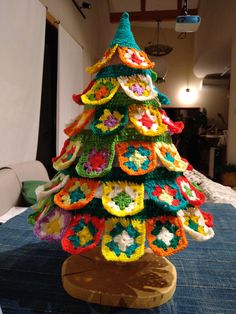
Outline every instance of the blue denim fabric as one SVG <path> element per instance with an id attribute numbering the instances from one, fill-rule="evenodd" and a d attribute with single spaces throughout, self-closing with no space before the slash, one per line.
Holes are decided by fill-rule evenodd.
<path id="1" fill-rule="evenodd" d="M 0 303 L 4 314 L 19 314 L 52 313 L 56 314 L 85 313 L 98 314 L 102 313 L 131 314 L 146 314 L 151 313 L 170 314 L 236 314 L 236 208 L 226 204 L 205 204 L 203 209 L 212 212 L 215 218 L 215 238 L 209 241 L 199 243 L 189 239 L 189 245 L 187 249 L 169 258 L 176 267 L 178 276 L 176 292 L 172 300 L 158 308 L 148 309 L 130 309 L 106 307 L 75 300 L 66 293 L 62 287 L 60 273 L 62 264 L 68 254 L 62 251 L 59 244 L 53 244 L 40 241 L 34 236 L 31 226 L 26 223 L 28 211 L 14 218 L 0 227 Z"/>

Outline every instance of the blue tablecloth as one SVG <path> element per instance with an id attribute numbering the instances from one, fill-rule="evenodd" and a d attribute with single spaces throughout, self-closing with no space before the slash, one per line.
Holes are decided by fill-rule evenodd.
<path id="1" fill-rule="evenodd" d="M 215 218 L 215 238 L 209 241 L 200 243 L 190 240 L 188 248 L 184 251 L 170 257 L 171 262 L 175 264 L 178 273 L 177 290 L 172 300 L 158 308 L 150 309 L 130 309 L 106 307 L 80 301 L 72 298 L 63 289 L 60 276 L 61 266 L 68 254 L 62 251 L 59 244 L 52 244 L 38 241 L 32 231 L 32 227 L 27 224 L 26 220 L 29 210 L 0 226 L 0 303 L 4 314 L 16 313 L 21 314 L 55 313 L 60 314 L 81 313 L 92 314 L 105 313 L 144 314 L 148 313 L 175 314 L 236 314 L 236 208 L 226 204 L 205 204 L 203 209 L 212 212 Z"/>

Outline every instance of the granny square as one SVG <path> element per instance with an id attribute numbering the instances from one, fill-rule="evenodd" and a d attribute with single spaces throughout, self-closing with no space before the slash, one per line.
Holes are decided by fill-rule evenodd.
<path id="1" fill-rule="evenodd" d="M 93 121 L 90 125 L 91 130 L 92 130 L 95 135 L 100 135 L 102 136 L 115 134 L 119 132 L 120 130 L 124 128 L 128 121 L 128 112 L 127 108 L 123 106 L 123 107 L 119 108 L 115 108 L 109 109 L 111 108 L 100 109 L 100 108 L 96 110 L 95 116 Z"/>
<path id="2" fill-rule="evenodd" d="M 146 224 L 147 232 L 147 236 L 150 246 L 154 253 L 161 256 L 167 256 L 175 253 L 186 248 L 188 243 L 185 235 L 181 219 L 173 216 L 160 216 L 160 217 L 147 220 Z"/>
<path id="3" fill-rule="evenodd" d="M 103 191 L 102 200 L 103 206 L 107 211 L 116 216 L 123 217 L 129 215 L 133 215 L 141 211 L 144 207 L 144 184 L 135 184 L 130 182 L 122 181 L 114 181 L 112 182 L 107 182 L 103 183 Z"/>
<path id="4" fill-rule="evenodd" d="M 69 224 L 71 220 L 72 216 L 71 214 L 58 207 L 55 207 L 48 213 L 41 218 L 37 220 L 33 230 L 35 234 L 39 239 L 49 241 L 60 241 Z"/>
<path id="5" fill-rule="evenodd" d="M 102 253 L 106 259 L 112 261 L 129 262 L 134 261 L 140 258 L 144 254 L 145 232 L 145 222 L 143 222 L 126 218 L 111 218 L 106 221 L 105 225 L 105 229 L 102 241 Z"/>
<path id="6" fill-rule="evenodd" d="M 165 179 L 161 180 L 150 180 L 145 182 L 145 190 L 150 198 L 165 211 L 174 213 L 178 211 L 179 209 L 184 208 L 187 204 L 188 203 L 183 197 L 180 192 L 179 188 L 175 182 L 172 180 Z"/>
<path id="7" fill-rule="evenodd" d="M 79 209 L 83 207 L 91 201 L 94 197 L 96 190 L 99 186 L 99 182 L 93 180 L 81 178 L 71 178 L 65 186 L 65 187 L 58 192 L 54 197 L 54 202 L 60 207 L 66 210 L 70 210 Z"/>
<path id="8" fill-rule="evenodd" d="M 129 118 L 132 123 L 137 131 L 143 135 L 148 136 L 155 136 L 163 134 L 167 130 L 167 126 L 163 124 L 158 109 L 150 106 L 138 105 L 131 105 L 133 106 L 129 106 Z"/>
<path id="9" fill-rule="evenodd" d="M 214 232 L 212 228 L 207 226 L 206 222 L 202 213 L 199 208 L 190 206 L 183 210 L 178 211 L 178 215 L 181 219 L 183 223 L 184 229 L 191 237 L 198 241 L 205 241 L 210 239 L 214 236 Z"/>
<path id="10" fill-rule="evenodd" d="M 119 165 L 123 171 L 130 175 L 142 175 L 152 171 L 156 168 L 158 164 L 157 161 L 157 157 L 154 148 L 154 144 L 152 143 L 132 141 L 132 142 L 122 142 L 116 144 L 116 150 L 118 157 Z"/>
<path id="11" fill-rule="evenodd" d="M 72 219 L 70 224 L 61 241 L 62 247 L 63 249 L 71 254 L 80 254 L 84 252 L 88 251 L 94 248 L 99 243 L 104 226 L 104 219 L 99 219 L 96 217 L 92 217 L 89 215 L 81 215 L 79 214 Z"/>

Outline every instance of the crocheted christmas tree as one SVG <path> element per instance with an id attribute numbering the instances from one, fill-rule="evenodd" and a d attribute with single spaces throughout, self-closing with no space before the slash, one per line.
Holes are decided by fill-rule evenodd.
<path id="1" fill-rule="evenodd" d="M 183 172 L 191 165 L 180 156 L 171 138 L 172 134 L 181 132 L 184 126 L 182 122 L 172 122 L 160 105 L 169 103 L 168 98 L 158 91 L 154 83 L 157 78 L 156 73 L 151 70 L 154 65 L 136 43 L 130 28 L 128 13 L 124 13 L 116 33 L 104 55 L 96 64 L 86 69 L 90 73 L 96 75 L 89 85 L 81 94 L 72 96 L 77 105 L 86 105 L 84 110 L 64 131 L 68 137 L 59 156 L 53 158 L 53 166 L 58 172 L 51 181 L 36 190 L 38 201 L 33 207 L 34 211 L 29 217 L 29 222 L 34 225 L 34 232 L 40 239 L 60 241 L 64 250 L 72 254 L 79 254 L 92 249 L 101 243 L 102 253 L 106 260 L 126 262 L 134 261 L 140 258 L 144 253 L 145 244 L 149 246 L 156 255 L 167 256 L 187 248 L 186 232 L 196 240 L 203 241 L 213 238 L 212 216 L 202 211 L 200 207 L 205 199 L 204 194 L 184 176 Z"/>

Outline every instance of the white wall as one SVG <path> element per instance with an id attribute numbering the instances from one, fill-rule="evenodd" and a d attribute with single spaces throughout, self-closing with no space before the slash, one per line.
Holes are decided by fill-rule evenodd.
<path id="1" fill-rule="evenodd" d="M 235 19 L 236 15 L 236 0 L 230 0 L 224 1 L 220 0 L 200 0 L 199 13 L 202 19 L 201 25 L 199 30 L 196 34 L 195 51 L 195 57 L 194 72 L 197 76 L 202 77 L 208 74 L 215 73 L 222 73 L 225 69 L 225 67 L 231 66 L 231 72 L 230 95 L 228 100 L 226 96 L 226 103 L 229 103 L 228 108 L 228 128 L 227 157 L 227 163 L 236 163 L 236 107 L 236 92 L 235 88 L 236 84 L 236 45 L 235 41 L 236 35 Z M 220 98 L 213 98 L 218 102 Z"/>
<path id="2" fill-rule="evenodd" d="M 194 72 L 199 77 L 203 77 L 208 74 L 213 73 L 222 73 L 225 67 L 230 65 L 231 59 L 231 47 L 232 37 L 236 35 L 235 19 L 236 17 L 236 0 L 225 0 L 227 1 L 219 0 L 200 0 L 199 9 L 199 14 L 201 17 L 201 26 L 196 34 L 195 55 L 195 61 Z"/>
<path id="3" fill-rule="evenodd" d="M 92 5 L 92 9 L 83 11 L 87 19 L 84 19 L 74 5 L 71 0 L 38 0 L 47 7 L 49 12 L 58 20 L 59 20 L 63 27 L 83 48 L 84 56 L 83 54 L 84 66 L 84 87 L 91 79 L 90 75 L 85 72 L 85 68 L 93 63 L 97 60 L 99 47 L 101 47 L 103 40 L 100 29 L 108 21 L 108 14 L 107 1 L 103 0 L 95 1 L 96 0 L 89 1 Z M 108 32 L 109 28 L 105 27 L 103 32 Z"/>
<path id="4" fill-rule="evenodd" d="M 0 73 L 0 89 L 1 93 L 0 102 L 0 166 L 12 164 L 20 162 L 34 160 L 37 153 L 37 142 L 39 123 L 42 80 L 43 67 L 46 9 L 36 0 L 23 0 L 20 2 L 16 0 L 10 1 L 0 1 L 0 40 L 1 44 Z M 13 19 L 13 12 L 17 13 Z"/>

